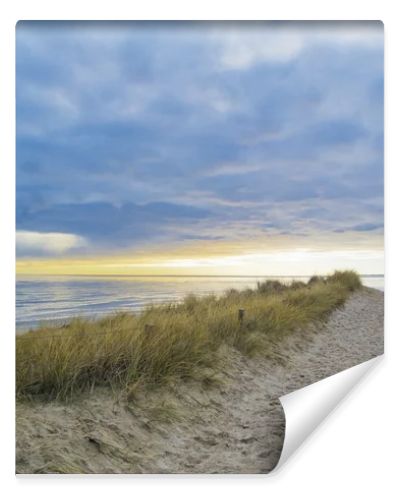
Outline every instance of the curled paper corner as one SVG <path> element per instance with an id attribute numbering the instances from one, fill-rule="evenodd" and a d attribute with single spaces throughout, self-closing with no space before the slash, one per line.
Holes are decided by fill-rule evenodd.
<path id="1" fill-rule="evenodd" d="M 273 472 L 277 472 L 299 448 L 302 444 L 369 371 L 382 361 L 383 355 L 379 356 L 298 390 L 283 396 L 279 398 L 285 414 L 286 425 L 284 443 L 279 461 Z"/>

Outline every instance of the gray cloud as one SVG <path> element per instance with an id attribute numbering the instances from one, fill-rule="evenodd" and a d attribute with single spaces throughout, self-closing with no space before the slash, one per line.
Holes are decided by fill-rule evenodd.
<path id="1" fill-rule="evenodd" d="M 184 24 L 136 23 L 47 23 L 21 22 L 17 28 L 17 229 L 39 232 L 64 232 L 86 237 L 94 251 L 118 245 L 125 247 L 158 238 L 187 239 L 228 238 L 228 227 L 240 228 L 279 233 L 325 231 L 380 231 L 383 220 L 383 39 L 381 23 L 298 24 L 278 23 L 194 23 Z"/>

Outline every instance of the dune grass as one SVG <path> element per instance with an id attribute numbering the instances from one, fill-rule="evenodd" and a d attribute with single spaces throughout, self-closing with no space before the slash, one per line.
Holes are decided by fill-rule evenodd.
<path id="1" fill-rule="evenodd" d="M 35 397 L 64 400 L 96 386 L 116 387 L 131 391 L 140 383 L 159 384 L 167 381 L 194 378 L 207 383 L 211 367 L 215 373 L 224 361 L 224 346 L 236 349 L 246 355 L 273 355 L 269 347 L 296 330 L 303 329 L 312 322 L 323 320 L 336 308 L 343 304 L 351 292 L 361 287 L 360 277 L 353 271 L 337 272 L 325 278 L 314 277 L 307 283 L 295 281 L 287 285 L 274 281 L 259 283 L 257 288 L 243 291 L 230 290 L 220 297 L 212 295 L 200 298 L 190 295 L 181 303 L 150 307 L 140 314 L 116 313 L 98 320 L 74 319 L 63 327 L 43 327 L 16 337 L 16 389 L 18 398 Z M 243 320 L 238 320 L 238 309 L 245 309 Z"/>

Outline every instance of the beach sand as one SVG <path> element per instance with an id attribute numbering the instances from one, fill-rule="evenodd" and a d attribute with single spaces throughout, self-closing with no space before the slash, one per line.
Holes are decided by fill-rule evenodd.
<path id="1" fill-rule="evenodd" d="M 351 296 L 343 307 L 335 311 L 324 326 L 315 325 L 306 332 L 297 332 L 276 345 L 276 360 L 247 358 L 232 350 L 226 353 L 227 362 L 222 373 L 210 374 L 209 387 L 192 382 L 152 391 L 138 390 L 133 400 L 128 401 L 110 390 L 98 389 L 72 403 L 17 403 L 17 426 L 16 467 L 17 473 L 264 473 L 273 469 L 279 459 L 284 437 L 284 415 L 278 397 L 372 358 L 383 353 L 384 294 L 380 291 L 364 288 Z M 215 377 L 221 377 L 221 383 L 215 383 Z"/>

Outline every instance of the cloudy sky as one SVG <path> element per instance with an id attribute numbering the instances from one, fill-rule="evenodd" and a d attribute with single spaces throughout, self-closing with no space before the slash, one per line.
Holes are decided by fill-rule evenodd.
<path id="1" fill-rule="evenodd" d="M 18 272 L 126 274 L 304 274 L 329 271 L 339 267 L 352 267 L 364 273 L 383 273 L 383 25 L 376 23 L 118 23 L 19 22 L 17 26 L 17 268 Z"/>

